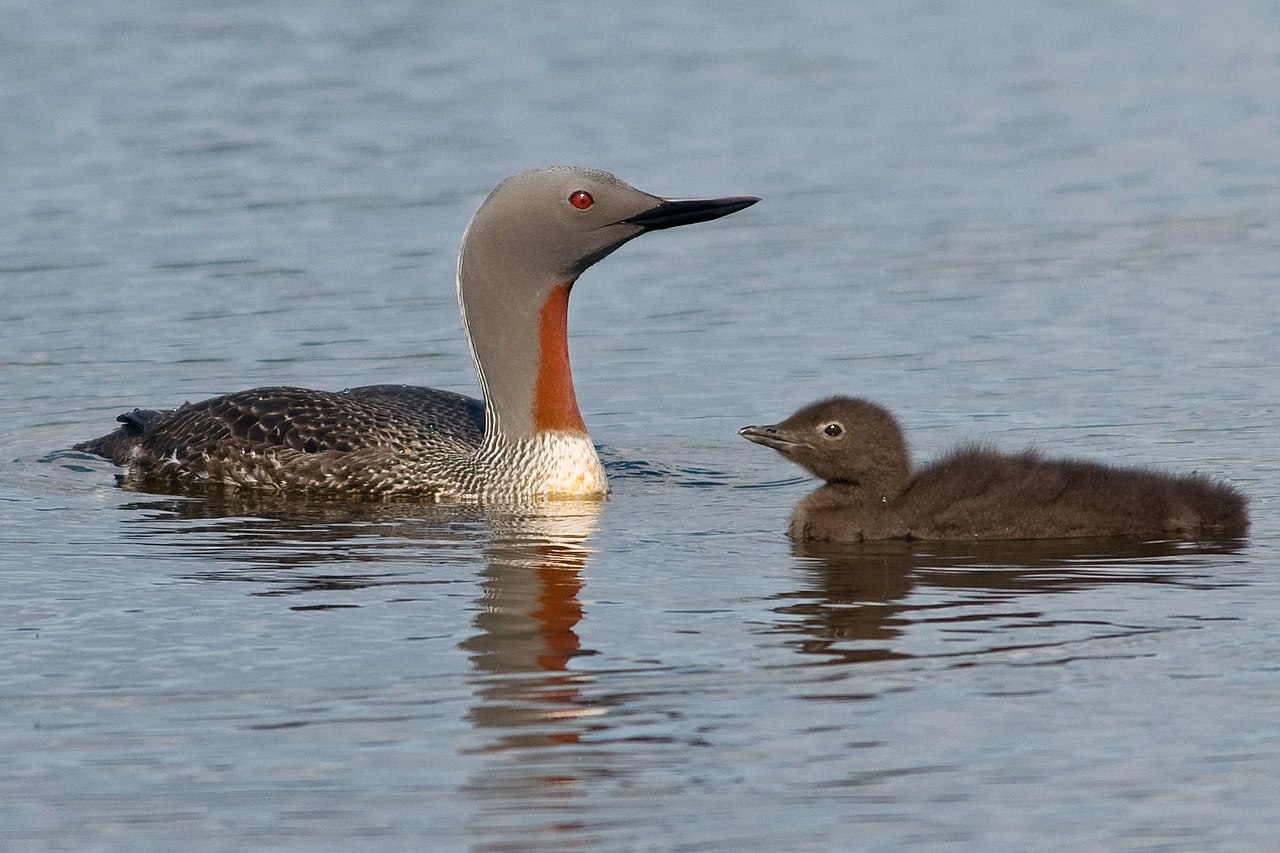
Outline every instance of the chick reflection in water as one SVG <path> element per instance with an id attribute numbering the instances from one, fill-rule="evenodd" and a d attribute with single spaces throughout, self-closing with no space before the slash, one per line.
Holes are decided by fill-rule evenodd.
<path id="1" fill-rule="evenodd" d="M 976 663 L 975 655 L 1019 649 L 1041 649 L 1054 660 L 1060 656 L 1052 650 L 1094 639 L 1123 637 L 1167 629 L 1162 624 L 1146 624 L 1126 610 L 1116 622 L 1087 603 L 1075 606 L 1062 596 L 1086 595 L 1093 589 L 1162 585 L 1202 589 L 1213 585 L 1224 556 L 1239 553 L 1240 541 L 1197 542 L 1094 538 L 924 543 L 893 541 L 854 543 L 798 541 L 792 545 L 799 585 L 778 594 L 774 630 L 809 663 L 836 665 L 921 657 L 963 658 Z M 874 694 L 858 691 L 845 698 L 870 698 Z"/>
<path id="2" fill-rule="evenodd" d="M 1089 461 L 1048 459 L 1031 449 L 1008 455 L 980 445 L 965 445 L 913 472 L 906 443 L 896 419 L 884 408 L 862 399 L 834 397 L 804 407 L 778 425 L 743 427 L 738 433 L 753 442 L 770 447 L 827 482 L 796 507 L 787 533 L 797 541 L 952 540 L 1001 540 L 1136 536 L 1185 538 L 1242 536 L 1248 528 L 1247 500 L 1236 488 L 1200 474 L 1171 475 L 1145 469 L 1123 469 Z"/>

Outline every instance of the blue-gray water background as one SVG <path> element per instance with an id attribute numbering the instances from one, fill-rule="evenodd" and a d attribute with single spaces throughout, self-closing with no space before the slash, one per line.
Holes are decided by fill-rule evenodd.
<path id="1" fill-rule="evenodd" d="M 1280 433 L 1280 7 L 1275 3 L 1013 2 L 579 3 L 0 2 L 0 849 L 704 849 L 1263 850 L 1280 839 Z M 400 381 L 476 391 L 452 288 L 456 246 L 472 210 L 504 174 L 552 162 L 598 166 L 660 195 L 759 194 L 764 202 L 727 220 L 642 238 L 589 272 L 575 290 L 570 332 L 579 402 L 613 476 L 610 501 L 539 513 L 179 499 L 120 491 L 109 466 L 55 453 L 111 427 L 115 414 L 268 383 L 325 387 Z M 1254 530 L 1245 544 L 1071 551 L 1024 547 L 796 553 L 782 535 L 790 508 L 813 484 L 735 430 L 835 392 L 868 395 L 900 413 L 919 457 L 967 439 L 1227 477 L 1253 497 Z"/>

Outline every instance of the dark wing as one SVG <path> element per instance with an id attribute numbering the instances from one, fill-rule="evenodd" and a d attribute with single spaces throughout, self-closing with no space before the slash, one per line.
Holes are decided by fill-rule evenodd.
<path id="1" fill-rule="evenodd" d="M 465 395 L 419 386 L 380 384 L 347 389 L 342 394 L 355 400 L 375 405 L 419 425 L 420 429 L 474 446 L 482 442 L 485 426 L 485 409 L 482 401 Z"/>
<path id="2" fill-rule="evenodd" d="M 376 447 L 391 449 L 439 446 L 457 450 L 478 445 L 484 430 L 483 404 L 478 400 L 450 392 L 411 386 L 378 385 L 333 392 L 287 387 L 258 388 L 206 399 L 166 412 L 135 410 L 117 418 L 124 424 L 112 434 L 74 446 L 78 450 L 103 455 L 120 465 L 147 464 L 164 458 L 177 462 L 198 455 L 218 456 L 230 451 L 289 449 L 306 453 L 329 451 L 347 452 Z"/>

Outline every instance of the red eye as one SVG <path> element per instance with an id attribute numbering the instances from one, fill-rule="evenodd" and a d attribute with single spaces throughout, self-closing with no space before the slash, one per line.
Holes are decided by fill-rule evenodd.
<path id="1" fill-rule="evenodd" d="M 568 199 L 569 203 L 578 210 L 586 210 L 594 204 L 594 200 L 591 194 L 583 190 L 579 190 L 572 192 Z"/>

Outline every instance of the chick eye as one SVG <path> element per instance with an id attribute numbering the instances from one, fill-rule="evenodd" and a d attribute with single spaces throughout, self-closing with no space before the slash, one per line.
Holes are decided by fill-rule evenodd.
<path id="1" fill-rule="evenodd" d="M 590 193 L 584 190 L 576 190 L 569 195 L 568 199 L 569 203 L 575 208 L 579 210 L 585 210 L 591 207 L 594 203 L 594 199 Z"/>
<path id="2" fill-rule="evenodd" d="M 834 438 L 840 436 L 843 432 L 843 427 L 838 423 L 833 422 L 828 424 L 824 427 L 823 432 L 826 436 Z"/>

